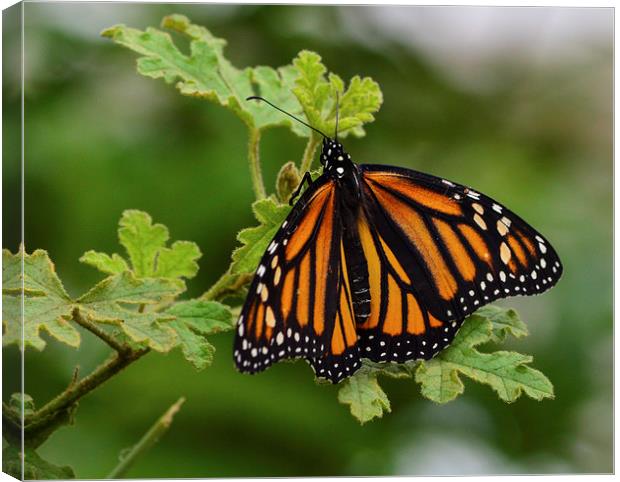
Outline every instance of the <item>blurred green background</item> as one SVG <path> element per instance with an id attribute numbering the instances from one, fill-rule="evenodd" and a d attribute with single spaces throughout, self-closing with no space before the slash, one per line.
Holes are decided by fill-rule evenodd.
<path id="1" fill-rule="evenodd" d="M 172 87 L 136 74 L 134 54 L 98 36 L 102 29 L 120 22 L 138 28 L 157 26 L 164 15 L 178 11 L 229 41 L 226 53 L 236 66 L 288 64 L 301 48 L 318 51 L 329 68 L 345 78 L 358 74 L 371 76 L 381 85 L 386 101 L 365 138 L 346 141 L 355 160 L 406 166 L 467 184 L 501 201 L 547 235 L 562 257 L 566 273 L 558 286 L 542 297 L 510 299 L 502 304 L 518 308 L 532 335 L 508 346 L 535 357 L 535 365 L 554 382 L 557 399 L 540 403 L 524 398 L 511 405 L 503 404 L 489 389 L 467 381 L 465 395 L 443 407 L 422 399 L 413 381 L 383 381 L 394 413 L 361 427 L 337 401 L 335 387 L 316 387 L 306 363 L 279 364 L 255 378 L 236 373 L 231 362 L 232 334 L 211 337 L 218 350 L 213 368 L 198 373 L 177 353 L 147 356 L 81 402 L 74 426 L 59 429 L 39 452 L 52 462 L 72 465 L 80 478 L 102 478 L 115 466 L 120 450 L 135 443 L 157 417 L 182 394 L 188 398 L 169 433 L 127 474 L 132 477 L 169 477 L 612 472 L 612 9 L 417 7 L 352 7 L 25 3 L 26 136 L 25 167 L 26 247 L 47 249 L 70 293 L 75 296 L 101 278 L 98 272 L 76 261 L 85 250 L 117 251 L 116 224 L 124 208 L 143 209 L 170 228 L 172 238 L 196 241 L 203 251 L 199 275 L 189 283 L 189 296 L 199 296 L 226 269 L 237 231 L 253 223 L 250 207 L 253 198 L 246 158 L 247 135 L 243 124 L 229 112 L 205 101 L 180 96 Z M 28 351 L 26 359 L 26 390 L 41 405 L 66 386 L 77 363 L 85 374 L 107 356 L 107 348 L 83 331 L 83 345 L 75 351 L 51 341 L 43 352 Z M 271 190 L 281 163 L 300 159 L 305 142 L 283 128 L 266 132 L 261 149 L 266 181 Z M 15 206 L 5 201 L 19 191 L 19 151 L 5 151 L 3 245 L 15 251 L 19 238 Z M 4 69 L 4 139 L 19 139 L 19 71 Z M 19 389 L 18 378 L 7 372 L 3 385 L 4 400 Z M 18 351 L 13 347 L 3 349 L 4 367 L 17 367 Z M 19 42 L 17 25 L 6 22 L 5 37 L 13 27 L 13 42 Z"/>

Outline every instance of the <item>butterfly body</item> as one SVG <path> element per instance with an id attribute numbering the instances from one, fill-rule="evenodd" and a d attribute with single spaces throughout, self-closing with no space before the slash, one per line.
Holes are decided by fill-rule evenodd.
<path id="1" fill-rule="evenodd" d="M 318 376 L 336 383 L 353 374 L 361 365 L 362 357 L 377 362 L 403 362 L 416 359 L 430 359 L 450 344 L 466 316 L 493 300 L 509 296 L 541 293 L 556 283 L 563 271 L 558 257 L 549 243 L 523 220 L 495 201 L 462 185 L 408 169 L 387 166 L 355 164 L 339 142 L 325 138 L 320 156 L 323 172 L 301 196 L 269 245 L 259 265 L 237 324 L 234 354 L 235 364 L 243 372 L 255 373 L 284 358 L 306 358 Z"/>

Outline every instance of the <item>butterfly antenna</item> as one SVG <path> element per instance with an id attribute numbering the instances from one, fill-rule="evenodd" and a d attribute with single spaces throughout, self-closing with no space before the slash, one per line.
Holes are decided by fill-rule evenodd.
<path id="1" fill-rule="evenodd" d="M 339 95 L 337 91 L 336 94 L 336 115 L 335 134 L 335 141 L 338 141 L 338 133 L 339 113 Z"/>
<path id="2" fill-rule="evenodd" d="M 313 130 L 321 135 L 325 138 L 330 138 L 319 130 L 303 121 L 295 116 L 284 110 L 280 108 L 264 98 L 259 96 L 251 96 L 246 98 L 247 101 L 252 100 L 260 100 L 266 103 L 277 110 L 287 115 L 297 121 Z"/>

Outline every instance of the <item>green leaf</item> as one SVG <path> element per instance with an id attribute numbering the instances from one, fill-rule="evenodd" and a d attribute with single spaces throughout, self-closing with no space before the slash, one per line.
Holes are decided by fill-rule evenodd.
<path id="1" fill-rule="evenodd" d="M 102 323 L 106 323 L 118 326 L 133 342 L 160 352 L 167 352 L 174 348 L 178 342 L 175 332 L 170 325 L 173 317 L 155 312 L 142 312 L 126 309 L 114 304 L 100 304 L 98 305 L 86 305 L 84 310 L 90 320 Z"/>
<path id="2" fill-rule="evenodd" d="M 225 40 L 216 37 L 204 27 L 192 24 L 186 16 L 176 14 L 165 17 L 161 25 L 190 38 L 189 54 L 185 54 L 176 46 L 168 33 L 150 27 L 143 31 L 119 25 L 103 30 L 102 35 L 138 53 L 138 72 L 148 77 L 161 79 L 170 84 L 174 83 L 182 94 L 207 99 L 231 110 L 250 128 L 263 129 L 275 126 L 287 126 L 298 135 L 308 137 L 312 134 L 308 128 L 257 101 L 248 103 L 245 99 L 249 96 L 260 95 L 303 120 L 305 116 L 310 124 L 329 135 L 335 132 L 336 93 L 340 94 L 340 121 L 339 130 L 342 138 L 351 133 L 358 137 L 364 135 L 362 124 L 372 121 L 382 102 L 382 95 L 378 85 L 369 78 L 353 77 L 346 92 L 344 83 L 335 73 L 326 78 L 327 70 L 316 53 L 305 51 L 300 52 L 293 64 L 274 69 L 270 67 L 260 66 L 241 69 L 234 67 L 224 54 Z"/>
<path id="3" fill-rule="evenodd" d="M 78 260 L 81 262 L 90 265 L 107 274 L 117 274 L 129 270 L 129 267 L 124 259 L 119 255 L 114 252 L 111 256 L 107 254 L 94 251 L 95 250 L 89 250 Z"/>
<path id="4" fill-rule="evenodd" d="M 184 291 L 185 287 L 183 281 L 164 278 L 137 278 L 130 272 L 123 272 L 123 273 L 109 277 L 100 282 L 79 298 L 77 299 L 77 303 L 84 304 L 109 303 L 109 302 L 135 304 L 152 304 L 160 302 L 165 297 L 176 296 Z"/>
<path id="5" fill-rule="evenodd" d="M 326 78 L 327 68 L 322 64 L 320 55 L 309 51 L 301 51 L 293 62 L 299 73 L 295 87 L 293 91 L 299 101 L 310 124 L 328 135 L 335 133 L 336 125 L 336 114 L 337 94 L 339 98 L 339 115 L 338 134 L 340 138 L 344 138 L 350 133 L 357 137 L 364 136 L 363 124 L 374 121 L 373 114 L 377 112 L 382 104 L 383 98 L 379 85 L 369 77 L 361 78 L 357 76 L 352 78 L 346 91 L 342 79 L 333 73 Z"/>
<path id="6" fill-rule="evenodd" d="M 135 342 L 144 344 L 157 351 L 165 352 L 174 347 L 177 341 L 175 331 L 166 323 L 173 319 L 171 315 L 144 310 L 149 305 L 156 305 L 167 299 L 174 298 L 184 290 L 184 283 L 179 280 L 164 278 L 137 278 L 130 272 L 123 273 L 106 278 L 77 300 L 82 311 L 93 321 L 112 324 L 120 327 L 127 336 Z"/>
<path id="7" fill-rule="evenodd" d="M 488 318 L 492 323 L 492 341 L 499 343 L 503 343 L 509 334 L 516 338 L 520 338 L 528 335 L 527 325 L 520 319 L 517 313 L 512 309 L 507 309 L 491 305 L 487 305 L 476 312 L 477 315 Z"/>
<path id="8" fill-rule="evenodd" d="M 256 218 L 260 224 L 259 226 L 245 229 L 239 232 L 237 238 L 243 245 L 234 251 L 232 256 L 233 262 L 231 267 L 232 273 L 249 273 L 254 272 L 263 254 L 267 248 L 269 243 L 272 239 L 292 208 L 287 204 L 279 204 L 271 198 L 255 201 L 252 208 Z"/>
<path id="9" fill-rule="evenodd" d="M 264 67 L 246 68 L 241 70 L 233 66 L 224 55 L 225 40 L 215 37 L 205 28 L 191 23 L 188 18 L 182 15 L 170 15 L 163 19 L 162 26 L 173 30 L 190 38 L 189 55 L 182 53 L 168 34 L 152 27 L 142 31 L 120 25 L 104 30 L 102 35 L 140 54 L 138 61 L 138 72 L 148 77 L 164 79 L 168 83 L 176 83 L 176 87 L 182 94 L 207 99 L 230 109 L 236 114 L 250 127 L 261 129 L 281 125 L 287 125 L 300 135 L 308 136 L 308 129 L 275 111 L 255 102 L 248 102 L 244 100 L 249 96 L 260 94 L 284 109 L 296 115 L 302 115 L 300 106 L 290 92 L 294 85 L 296 71 L 291 65 L 275 69 Z"/>
<path id="10" fill-rule="evenodd" d="M 217 302 L 201 300 L 190 300 L 176 303 L 164 312 L 176 318 L 167 324 L 176 331 L 184 357 L 198 370 L 203 369 L 211 364 L 214 356 L 215 349 L 207 340 L 205 336 L 232 329 L 232 315 L 229 308 Z"/>
<path id="11" fill-rule="evenodd" d="M 45 250 L 35 250 L 32 254 L 28 255 L 25 253 L 22 244 L 18 253 L 14 254 L 4 248 L 3 253 L 3 293 L 8 294 L 21 294 L 22 280 L 24 289 L 26 295 L 38 295 L 40 296 L 49 295 L 68 300 L 70 299 L 55 271 L 55 267 Z M 21 270 L 22 257 L 23 259 L 23 277 Z"/>
<path id="12" fill-rule="evenodd" d="M 195 243 L 187 241 L 176 241 L 169 247 L 165 247 L 169 237 L 168 229 L 163 224 L 153 224 L 151 217 L 147 213 L 137 210 L 125 210 L 120 220 L 118 232 L 120 243 L 125 247 L 132 265 L 131 271 L 138 277 L 181 278 L 191 278 L 195 276 L 198 270 L 197 260 L 202 256 L 199 248 Z M 118 274 L 131 269 L 125 260 L 117 254 L 109 255 L 89 250 L 79 260 L 94 267 L 107 274 Z"/>
<path id="13" fill-rule="evenodd" d="M 24 479 L 29 480 L 64 479 L 74 479 L 75 475 L 72 468 L 68 466 L 57 466 L 41 458 L 35 450 L 27 447 L 25 451 L 24 464 Z M 21 453 L 19 447 L 12 445 L 7 445 L 3 450 L 2 456 L 3 462 L 3 471 L 20 480 L 22 479 Z"/>
<path id="14" fill-rule="evenodd" d="M 155 276 L 169 278 L 181 278 L 179 277 L 192 278 L 197 274 L 199 268 L 196 260 L 202 256 L 201 252 L 196 243 L 185 241 L 175 241 L 170 248 L 160 248 L 156 263 Z"/>
<path id="15" fill-rule="evenodd" d="M 57 275 L 53 264 L 44 250 L 37 250 L 29 256 L 22 250 L 15 254 L 3 249 L 3 305 L 2 309 L 3 323 L 3 346 L 14 344 L 21 346 L 22 326 L 23 318 L 24 344 L 41 351 L 46 344 L 40 334 L 43 329 L 51 336 L 72 347 L 78 347 L 80 343 L 80 333 L 68 322 L 73 308 L 73 303 Z M 22 280 L 24 287 L 23 314 L 21 291 Z M 24 273 L 22 277 L 21 270 L 22 257 Z"/>
<path id="16" fill-rule="evenodd" d="M 375 418 L 382 417 L 385 412 L 391 412 L 390 403 L 387 396 L 378 383 L 377 378 L 377 371 L 363 367 L 352 376 L 346 379 L 343 384 L 338 393 L 338 399 L 340 403 L 349 405 L 351 413 L 361 424 L 363 424 Z"/>
<path id="17" fill-rule="evenodd" d="M 157 224 L 153 225 L 151 217 L 147 213 L 137 210 L 125 210 L 119 223 L 119 231 L 118 231 L 120 243 L 125 247 L 131 261 L 134 273 L 139 277 L 146 276 L 153 276 L 155 272 L 155 259 L 160 249 L 164 247 L 169 238 L 168 228 L 161 224 Z"/>
<path id="18" fill-rule="evenodd" d="M 553 387 L 548 379 L 540 372 L 528 366 L 533 357 L 513 352 L 501 351 L 490 353 L 482 353 L 475 349 L 475 346 L 493 339 L 493 323 L 487 318 L 476 313 L 465 321 L 451 346 L 429 361 L 420 363 L 415 375 L 416 381 L 422 385 L 421 391 L 424 396 L 438 403 L 445 403 L 452 400 L 464 391 L 464 386 L 458 375 L 465 375 L 474 380 L 488 385 L 497 392 L 500 398 L 507 402 L 513 402 L 523 393 L 536 400 L 554 397 Z"/>

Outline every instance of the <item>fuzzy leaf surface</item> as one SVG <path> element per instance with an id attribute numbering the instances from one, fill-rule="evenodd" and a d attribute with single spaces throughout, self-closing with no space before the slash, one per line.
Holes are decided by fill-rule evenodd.
<path id="1" fill-rule="evenodd" d="M 193 278 L 197 273 L 199 268 L 196 261 L 202 256 L 201 252 L 196 243 L 185 241 L 175 241 L 170 248 L 160 248 L 156 264 L 157 266 L 154 275 L 158 277 L 171 278 Z"/>
<path id="2" fill-rule="evenodd" d="M 492 341 L 499 343 L 503 343 L 506 339 L 509 334 L 517 339 L 528 335 L 527 327 L 515 310 L 502 308 L 492 305 L 487 305 L 476 312 L 477 315 L 488 318 L 492 324 Z"/>
<path id="3" fill-rule="evenodd" d="M 3 346 L 12 344 L 21 345 L 22 327 L 22 314 L 24 326 L 24 345 L 41 351 L 47 344 L 40 335 L 42 330 L 59 341 L 73 347 L 78 347 L 80 343 L 80 334 L 67 320 L 71 317 L 72 301 L 63 286 L 47 253 L 40 249 L 29 255 L 22 250 L 15 254 L 3 249 Z M 21 292 L 22 280 L 24 288 L 23 314 Z M 24 270 L 22 277 L 21 268 L 22 257 Z"/>
<path id="4" fill-rule="evenodd" d="M 174 318 L 166 314 L 144 310 L 140 311 L 136 305 L 153 305 L 159 303 L 163 300 L 175 297 L 185 289 L 182 281 L 165 278 L 137 278 L 130 272 L 123 273 L 106 278 L 77 300 L 81 309 L 91 321 L 113 324 L 121 328 L 124 333 L 132 340 L 137 343 L 143 344 L 157 351 L 164 352 L 169 351 L 176 343 L 176 335 L 173 329 L 166 323 Z"/>
<path id="5" fill-rule="evenodd" d="M 224 56 L 225 40 L 216 37 L 206 28 L 191 23 L 187 17 L 176 14 L 165 17 L 162 22 L 162 27 L 170 29 L 188 37 L 190 43 L 188 55 L 180 51 L 169 34 L 158 29 L 150 27 L 143 31 L 119 25 L 103 30 L 102 35 L 140 54 L 138 61 L 138 73 L 153 78 L 160 78 L 170 84 L 175 83 L 177 88 L 182 94 L 207 99 L 230 109 L 250 127 L 261 129 L 283 125 L 288 126 L 299 135 L 308 136 L 308 129 L 258 102 L 249 102 L 245 100 L 248 96 L 261 95 L 295 115 L 303 115 L 299 103 L 290 93 L 297 75 L 296 70 L 290 65 L 276 69 L 261 66 L 252 68 L 238 69 Z"/>
<path id="6" fill-rule="evenodd" d="M 334 74 L 327 75 L 327 70 L 316 53 L 305 51 L 300 52 L 291 65 L 275 68 L 259 66 L 240 69 L 232 65 L 223 52 L 227 41 L 216 37 L 206 28 L 193 24 L 186 16 L 174 14 L 162 19 L 162 27 L 175 31 L 187 37 L 190 42 L 188 55 L 182 52 L 167 32 L 150 27 L 143 31 L 121 25 L 111 27 L 103 31 L 102 35 L 139 54 L 137 69 L 142 75 L 174 84 L 182 94 L 207 99 L 231 110 L 250 128 L 263 129 L 276 126 L 287 126 L 297 135 L 308 137 L 312 134 L 308 128 L 258 101 L 247 102 L 245 98 L 258 94 L 329 135 L 335 133 L 336 94 L 340 96 L 340 119 L 339 130 L 344 138 L 350 133 L 358 137 L 364 135 L 362 125 L 372 121 L 382 102 L 382 94 L 377 83 L 369 78 L 352 77 L 347 90 L 341 78 Z"/>
<path id="7" fill-rule="evenodd" d="M 117 274 L 129 270 L 129 267 L 125 260 L 119 255 L 115 253 L 109 255 L 105 253 L 97 252 L 93 250 L 88 250 L 78 261 L 91 266 L 106 274 Z"/>
<path id="8" fill-rule="evenodd" d="M 287 204 L 279 204 L 271 198 L 267 198 L 254 202 L 252 208 L 256 218 L 260 222 L 259 226 L 244 229 L 238 233 L 237 239 L 242 243 L 242 246 L 234 251 L 232 256 L 233 262 L 231 267 L 232 273 L 250 273 L 255 270 L 262 256 L 272 239 L 292 208 Z"/>
<path id="9" fill-rule="evenodd" d="M 382 93 L 378 84 L 369 77 L 362 78 L 356 75 L 352 78 L 346 91 L 344 81 L 338 76 L 332 73 L 327 76 L 327 69 L 318 54 L 305 50 L 300 52 L 293 62 L 299 73 L 293 91 L 304 111 L 309 123 L 329 136 L 334 136 L 336 128 L 336 106 L 339 99 L 339 112 L 338 137 L 343 138 L 350 134 L 360 138 L 364 135 L 363 124 L 374 121 L 374 115 L 379 109 L 383 101 Z"/>
<path id="10" fill-rule="evenodd" d="M 459 375 L 465 375 L 474 380 L 489 385 L 504 402 L 513 402 L 523 393 L 536 400 L 554 397 L 553 387 L 549 380 L 539 371 L 531 368 L 532 357 L 515 352 L 501 351 L 483 353 L 477 350 L 476 346 L 494 339 L 492 320 L 479 314 L 474 314 L 465 321 L 450 347 L 444 350 L 431 361 L 421 362 L 415 373 L 415 380 L 422 385 L 421 390 L 422 395 L 438 403 L 447 403 L 465 391 Z"/>
<path id="11" fill-rule="evenodd" d="M 81 262 L 92 266 L 107 274 L 117 274 L 127 271 L 132 271 L 135 276 L 173 279 L 194 277 L 198 271 L 198 260 L 202 254 L 197 244 L 189 241 L 176 241 L 169 247 L 165 246 L 169 239 L 169 232 L 166 226 L 158 223 L 154 224 L 151 217 L 148 213 L 137 210 L 125 210 L 120 218 L 118 233 L 120 243 L 124 246 L 131 264 L 131 268 L 124 258 L 115 253 L 110 255 L 89 250 L 80 258 Z"/>
<path id="12" fill-rule="evenodd" d="M 155 272 L 155 263 L 156 257 L 160 249 L 164 247 L 169 238 L 169 233 L 167 228 L 161 224 L 153 224 L 150 215 L 144 212 L 136 210 L 125 210 L 119 223 L 119 228 L 118 233 L 120 242 L 125 248 L 130 258 L 133 270 L 136 276 L 153 276 Z"/>
<path id="13" fill-rule="evenodd" d="M 232 315 L 228 307 L 215 301 L 197 300 L 190 300 L 176 303 L 166 310 L 165 313 L 175 318 L 167 324 L 176 332 L 184 357 L 197 369 L 201 371 L 212 363 L 215 349 L 207 340 L 207 336 L 232 329 Z"/>
<path id="14" fill-rule="evenodd" d="M 377 381 L 378 370 L 370 370 L 363 367 L 352 376 L 346 379 L 343 384 L 338 393 L 338 399 L 340 403 L 349 405 L 351 414 L 362 424 L 377 418 L 382 417 L 385 412 L 390 412 L 391 410 L 389 399 Z"/>

